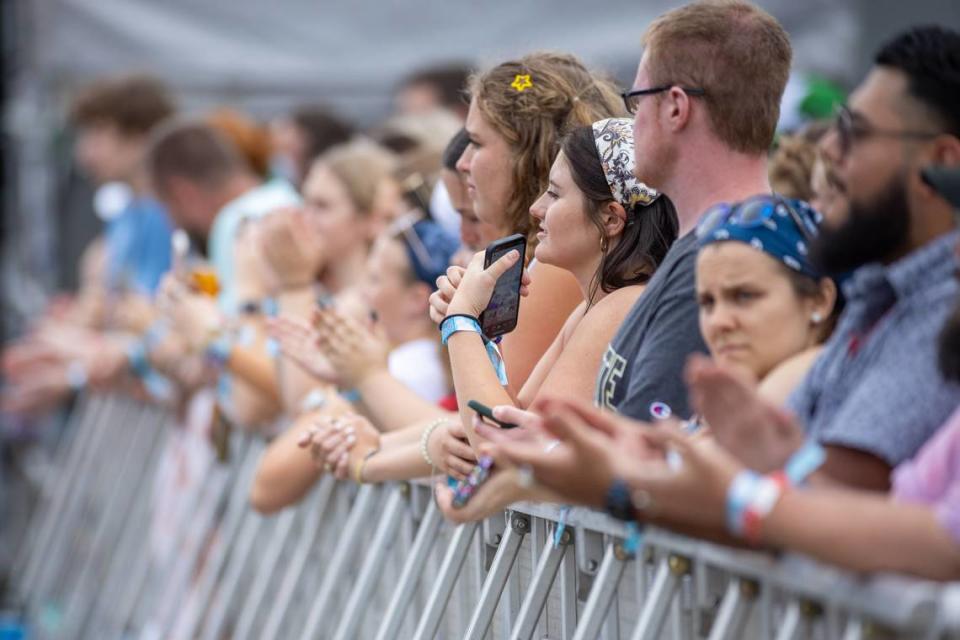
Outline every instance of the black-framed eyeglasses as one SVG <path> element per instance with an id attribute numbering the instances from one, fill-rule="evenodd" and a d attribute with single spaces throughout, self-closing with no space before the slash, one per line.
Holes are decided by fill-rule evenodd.
<path id="1" fill-rule="evenodd" d="M 942 132 L 899 130 L 894 130 L 877 127 L 868 122 L 864 117 L 851 111 L 846 105 L 842 105 L 838 108 L 834 126 L 837 133 L 841 154 L 846 157 L 856 141 L 865 139 L 869 137 L 885 137 L 905 139 L 932 139 L 942 134 Z"/>
<path id="2" fill-rule="evenodd" d="M 665 92 L 675 87 L 679 88 L 687 94 L 691 96 L 703 96 L 707 93 L 703 88 L 686 87 L 674 84 L 667 84 L 645 89 L 640 89 L 622 93 L 621 95 L 628 113 L 635 114 L 637 110 L 640 97 Z"/>

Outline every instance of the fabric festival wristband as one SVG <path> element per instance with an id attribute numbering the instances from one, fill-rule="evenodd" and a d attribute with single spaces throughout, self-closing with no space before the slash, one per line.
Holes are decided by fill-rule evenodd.
<path id="1" fill-rule="evenodd" d="M 792 485 L 797 486 L 802 485 L 812 473 L 818 469 L 824 462 L 826 458 L 826 452 L 820 444 L 812 440 L 808 440 L 800 449 L 793 454 L 784 467 L 783 473 Z"/>
<path id="2" fill-rule="evenodd" d="M 744 538 L 753 543 L 758 543 L 762 521 L 774 507 L 787 484 L 786 476 L 779 474 L 762 476 L 750 470 L 744 470 L 735 477 L 728 491 L 727 502 L 727 529 L 733 534 Z"/>
<path id="3" fill-rule="evenodd" d="M 455 333 L 465 331 L 477 333 L 482 339 L 489 359 L 494 369 L 501 386 L 506 386 L 508 382 L 505 366 L 498 346 L 484 336 L 478 318 L 464 314 L 455 314 L 446 317 L 440 324 L 441 338 L 442 344 L 446 346 L 450 337 Z"/>

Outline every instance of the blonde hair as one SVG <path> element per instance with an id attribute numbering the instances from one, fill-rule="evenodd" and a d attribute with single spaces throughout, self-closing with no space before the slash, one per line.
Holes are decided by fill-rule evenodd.
<path id="1" fill-rule="evenodd" d="M 372 211 L 377 189 L 383 180 L 391 177 L 396 169 L 396 159 L 393 154 L 374 142 L 364 139 L 359 139 L 333 147 L 314 161 L 314 167 L 322 165 L 331 171 L 345 186 L 349 196 L 360 215 L 368 215 Z"/>
<path id="2" fill-rule="evenodd" d="M 505 216 L 512 231 L 527 236 L 530 250 L 534 247 L 536 240 L 529 208 L 547 186 L 550 167 L 560 149 L 560 139 L 572 129 L 609 117 L 625 115 L 624 106 L 617 90 L 611 82 L 593 75 L 580 60 L 570 54 L 539 52 L 503 63 L 470 79 L 470 93 L 483 117 L 508 143 L 513 154 L 512 192 Z M 518 76 L 530 76 L 530 86 L 520 91 L 513 86 Z"/>
<path id="3" fill-rule="evenodd" d="M 717 137 L 733 150 L 748 153 L 766 153 L 773 141 L 782 97 L 790 70 L 792 51 L 788 35 L 777 20 L 754 4 L 740 0 L 700 0 L 665 13 L 650 25 L 643 37 L 651 86 L 674 85 L 703 89 L 705 94 L 702 99 Z"/>

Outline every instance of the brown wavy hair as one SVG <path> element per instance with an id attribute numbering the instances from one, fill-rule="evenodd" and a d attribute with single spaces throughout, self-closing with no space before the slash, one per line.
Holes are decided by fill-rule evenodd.
<path id="1" fill-rule="evenodd" d="M 536 245 L 535 228 L 528 208 L 547 187 L 549 170 L 560 149 L 560 140 L 574 128 L 606 118 L 626 115 L 618 90 L 612 82 L 591 73 L 579 59 L 569 54 L 546 52 L 536 52 L 515 60 L 510 60 L 471 78 L 469 88 L 471 96 L 486 120 L 508 143 L 513 154 L 512 193 L 505 216 L 513 232 L 524 234 L 528 240 L 528 257 Z M 530 76 L 530 86 L 520 92 L 513 85 L 517 76 Z"/>

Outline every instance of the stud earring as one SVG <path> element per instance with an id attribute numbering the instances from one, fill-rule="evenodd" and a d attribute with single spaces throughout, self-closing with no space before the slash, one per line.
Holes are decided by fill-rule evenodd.
<path id="1" fill-rule="evenodd" d="M 823 320 L 823 318 L 820 312 L 814 312 L 811 317 L 811 321 L 816 325 L 816 324 L 820 324 Z"/>

